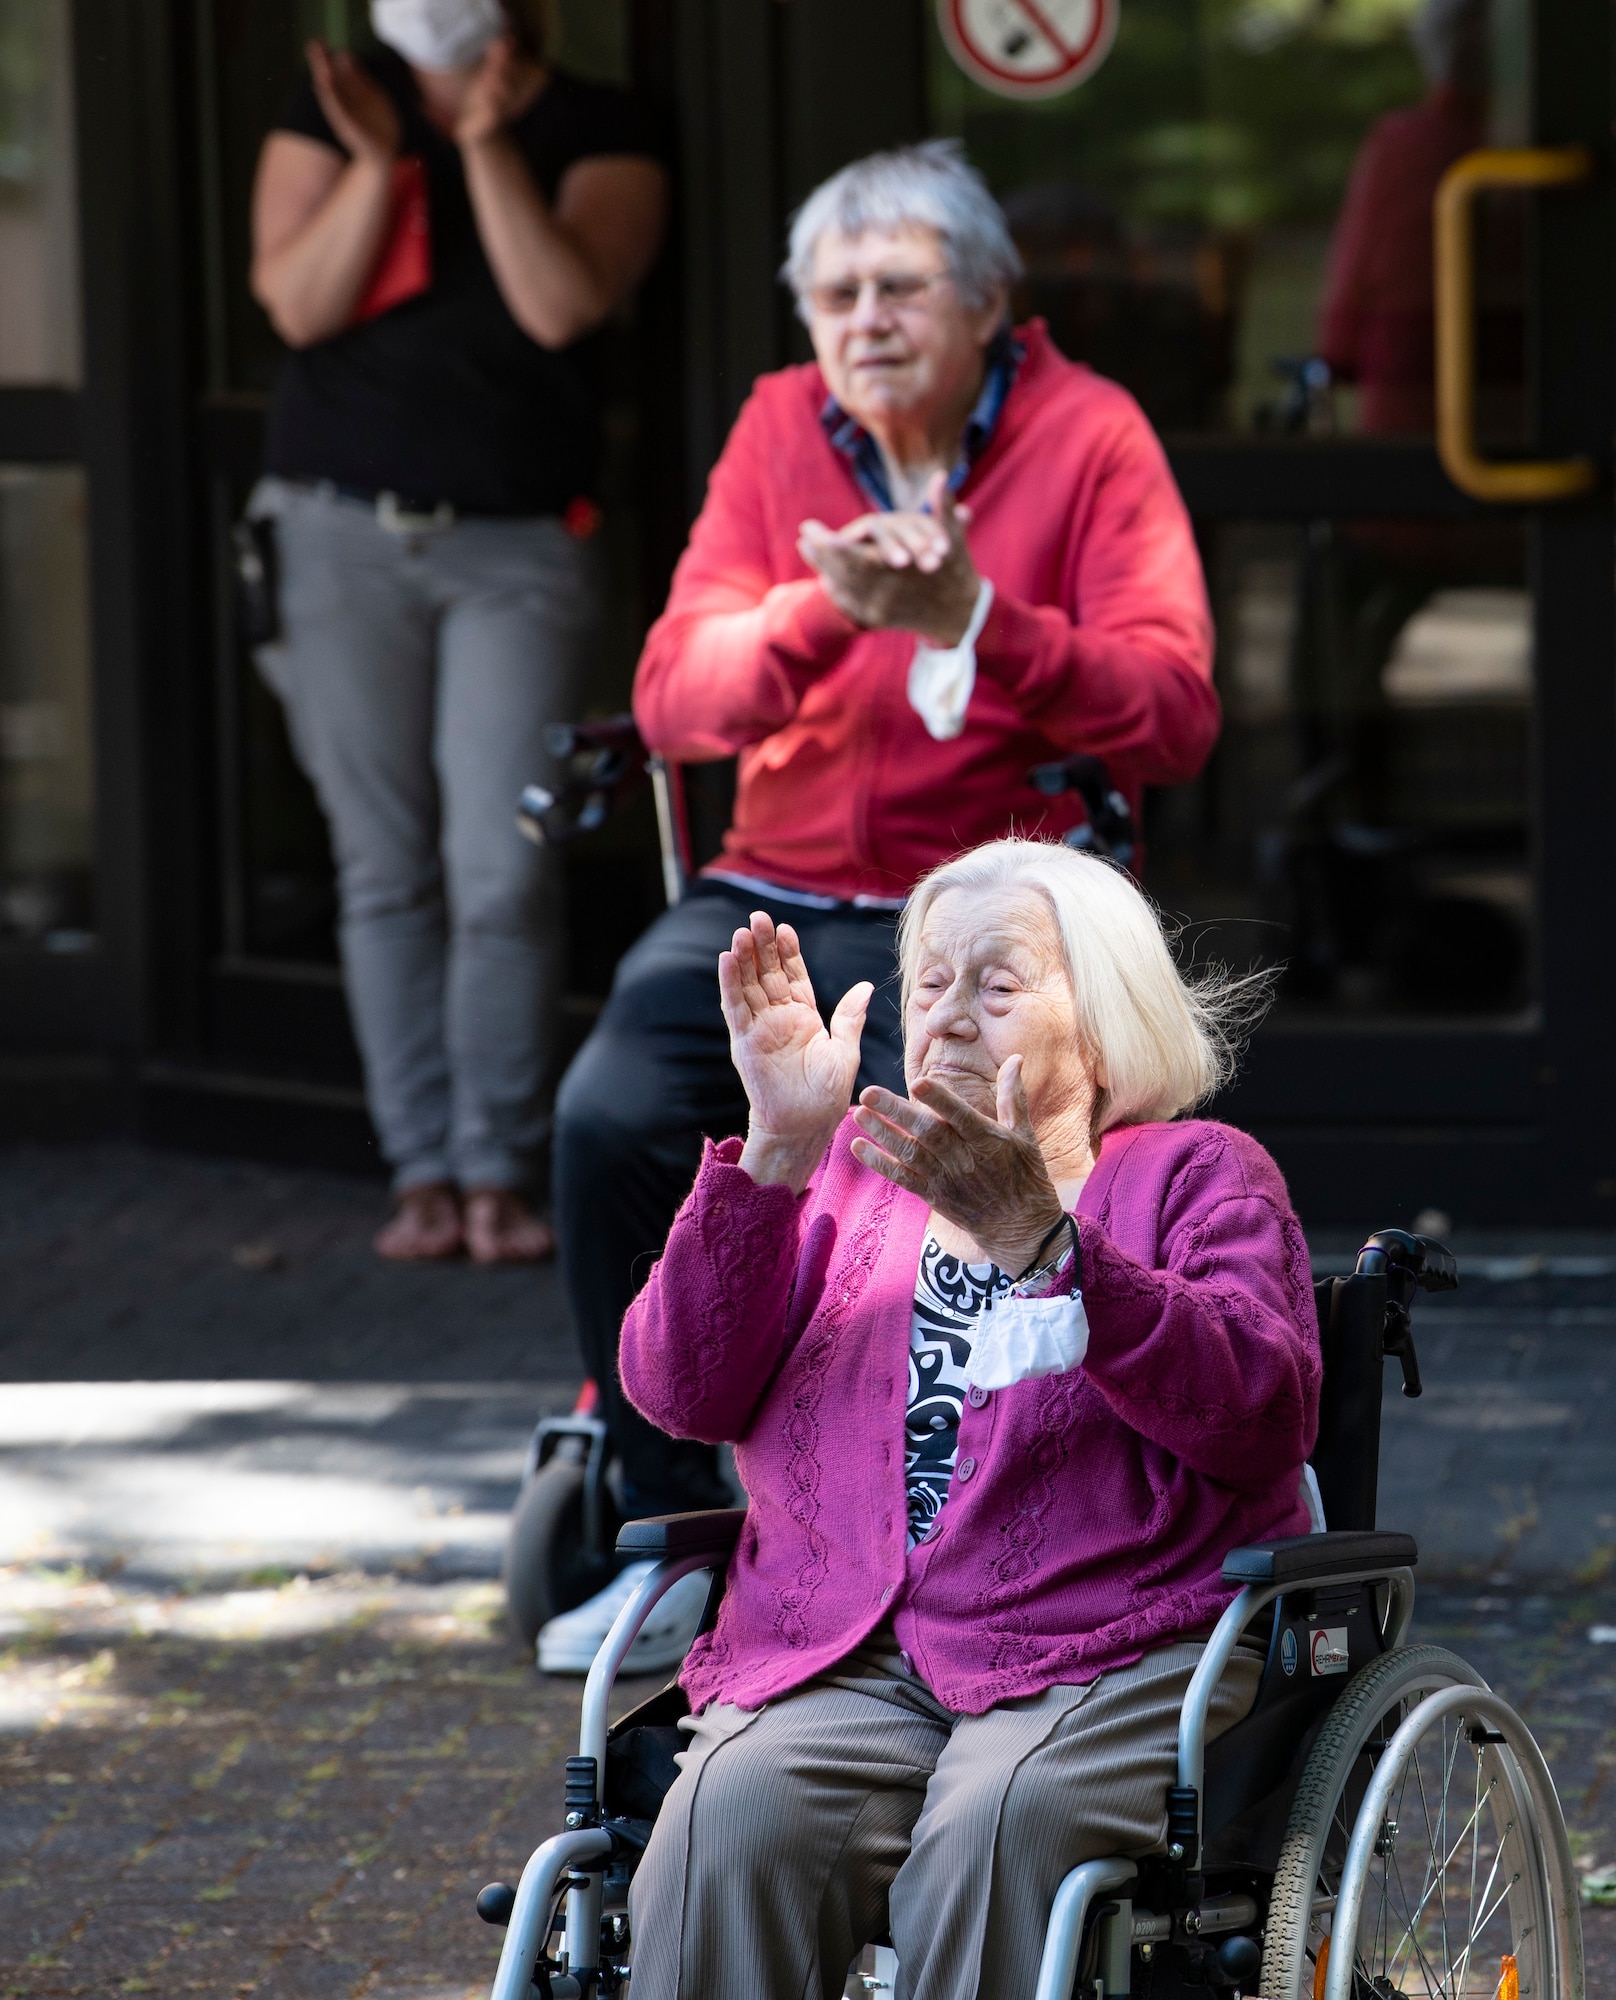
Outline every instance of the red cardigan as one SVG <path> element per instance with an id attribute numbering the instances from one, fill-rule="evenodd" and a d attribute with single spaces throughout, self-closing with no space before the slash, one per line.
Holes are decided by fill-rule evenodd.
<path id="1" fill-rule="evenodd" d="M 1216 737 L 1220 712 L 1211 681 L 1212 623 L 1191 526 L 1156 436 L 1132 398 L 1119 386 L 1058 355 L 1040 320 L 1019 331 L 1027 351 L 993 434 L 960 491 L 972 509 L 971 554 L 997 595 L 977 647 L 978 677 L 962 735 L 935 742 L 906 700 L 915 637 L 905 631 L 862 631 L 837 610 L 795 549 L 800 521 L 811 516 L 840 527 L 871 507 L 818 421 L 827 386 L 814 364 L 759 378 L 712 473 L 706 502 L 639 663 L 633 706 L 643 735 L 662 754 L 691 763 L 739 753 L 738 797 L 721 867 L 837 897 L 903 895 L 923 873 L 957 852 L 1010 832 L 1059 834 L 1084 818 L 1075 794 L 1046 801 L 1027 781 L 1030 767 L 1079 750 L 1099 755 L 1136 805 L 1142 784 L 1183 782 L 1199 771 Z"/>

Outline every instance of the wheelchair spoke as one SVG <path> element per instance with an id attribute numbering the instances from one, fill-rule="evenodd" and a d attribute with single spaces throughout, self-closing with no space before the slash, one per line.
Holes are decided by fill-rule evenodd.
<path id="1" fill-rule="evenodd" d="M 1519 1878 L 1513 1874 L 1501 1890 L 1490 1908 L 1485 1908 L 1481 1917 L 1473 1926 L 1463 1954 L 1463 1967 L 1467 1974 L 1472 1952 L 1492 1918 L 1503 1907 Z M 1484 1897 L 1503 1859 L 1502 1843 L 1490 1871 L 1483 1893 Z M 1514 1942 L 1522 1942 L 1532 1933 L 1528 1926 Z"/>
<path id="2" fill-rule="evenodd" d="M 1462 1976 L 1468 1976 L 1469 1964 L 1475 1944 L 1486 1921 L 1486 1916 L 1479 1925 L 1476 1918 L 1477 1900 L 1475 1890 L 1476 1876 L 1480 1861 L 1480 1816 L 1485 1799 L 1483 1784 L 1483 1759 L 1479 1754 L 1475 1760 L 1475 1804 L 1472 1816 L 1476 1829 L 1471 1844 L 1470 1888 L 1468 1910 L 1470 1929 L 1461 1961 Z M 1504 1844 L 1508 1831 L 1506 1826 L 1504 1837 L 1500 1839 L 1487 1879 L 1482 1888 L 1483 1905 L 1504 1854 Z"/>
<path id="3" fill-rule="evenodd" d="M 1395 1953 L 1387 1950 L 1382 1959 L 1388 1977 L 1396 1972 L 1404 1957 L 1405 1944 L 1423 1974 L 1428 1995 L 1444 1994 L 1446 1982 L 1438 1975 L 1434 1976 L 1416 1928 L 1411 1923 L 1404 1931 Z M 1402 1885 L 1401 1871 L 1393 1856 L 1393 1862 L 1399 1889 Z M 1405 1891 L 1402 1900 L 1405 1910 L 1408 1904 Z"/>
<path id="4" fill-rule="evenodd" d="M 1417 1922 L 1434 1893 L 1438 1895 L 1445 1935 L 1446 1931 L 1446 1912 L 1440 1893 L 1445 1882 L 1447 1871 L 1477 1816 L 1473 1814 L 1452 1846 L 1444 1853 L 1434 1853 L 1428 1864 L 1425 1884 L 1418 1903 L 1410 1920 L 1411 1924 Z M 1431 1842 L 1434 1851 L 1437 1843 Z"/>
<path id="5" fill-rule="evenodd" d="M 1434 1760 L 1416 1744 L 1388 1806 L 1375 1869 L 1376 1895 L 1361 1921 L 1356 1959 L 1367 1990 L 1400 1995 L 1410 1974 L 1423 1984 L 1426 2000 L 1492 2000 L 1469 1992 L 1473 1970 L 1494 1951 L 1487 1935 L 1508 1907 L 1521 1878 L 1512 1861 L 1512 1847 L 1520 1835 L 1513 1815 L 1489 1838 L 1497 1777 L 1488 1777 L 1484 1758 L 1477 1752 L 1469 1798 L 1459 1792 L 1468 1733 L 1460 1716 Z M 1413 1837 L 1424 1843 L 1416 1881 L 1404 1874 Z M 1502 1953 L 1526 1943 L 1531 1925 L 1498 1941 Z"/>

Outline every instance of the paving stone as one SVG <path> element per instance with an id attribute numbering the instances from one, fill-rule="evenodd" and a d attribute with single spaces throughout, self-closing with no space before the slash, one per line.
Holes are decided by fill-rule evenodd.
<path id="1" fill-rule="evenodd" d="M 403 1266 L 383 1264 L 370 1250 L 370 1238 L 386 1215 L 386 1198 L 372 1181 L 108 1145 L 0 1147 L 0 1379 L 19 1381 L 234 1378 L 573 1383 L 579 1370 L 556 1267 Z"/>

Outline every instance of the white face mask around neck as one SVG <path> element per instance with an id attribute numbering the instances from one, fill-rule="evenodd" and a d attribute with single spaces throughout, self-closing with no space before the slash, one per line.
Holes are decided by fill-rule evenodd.
<path id="1" fill-rule="evenodd" d="M 477 63 L 495 40 L 509 24 L 500 0 L 371 0 L 371 23 L 376 36 L 417 68 L 440 73 L 465 68 Z"/>

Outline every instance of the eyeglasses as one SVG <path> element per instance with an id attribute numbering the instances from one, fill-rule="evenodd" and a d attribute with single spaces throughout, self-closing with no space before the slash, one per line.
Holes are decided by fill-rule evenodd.
<path id="1" fill-rule="evenodd" d="M 825 316 L 836 317 L 846 316 L 856 309 L 867 286 L 873 287 L 877 305 L 890 310 L 901 310 L 917 305 L 933 287 L 948 281 L 952 274 L 945 271 L 927 274 L 894 272 L 876 275 L 865 279 L 832 281 L 808 286 L 804 294 L 814 311 Z"/>

